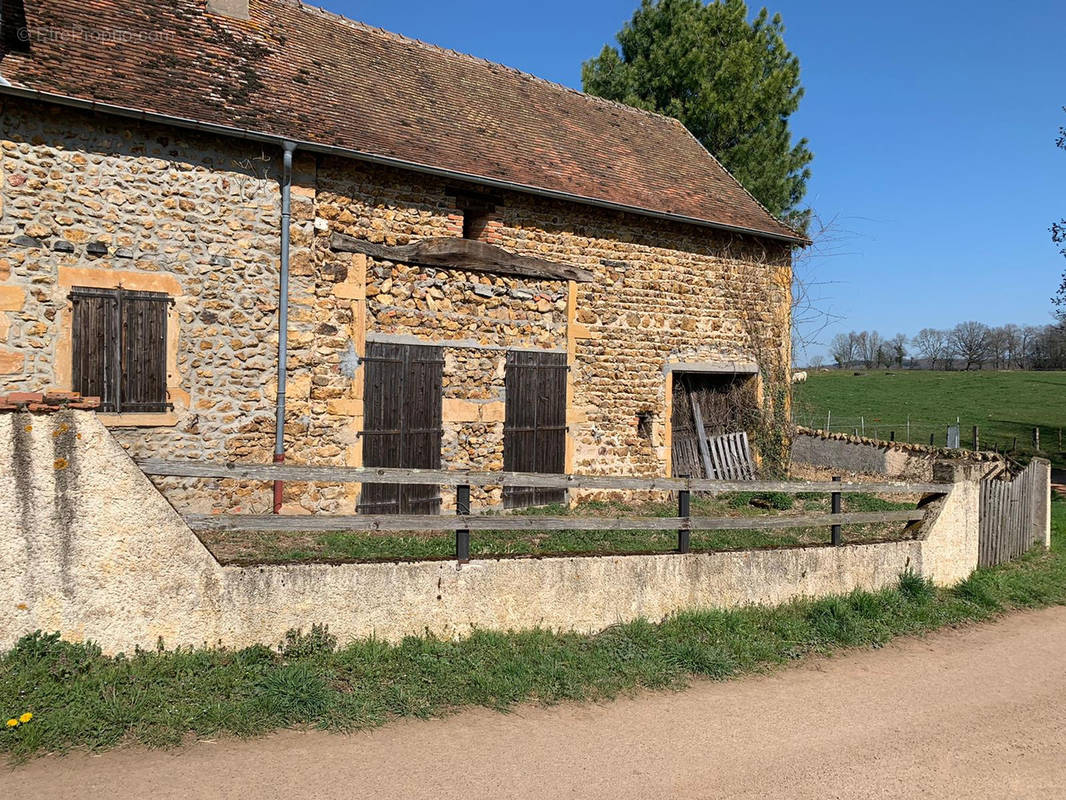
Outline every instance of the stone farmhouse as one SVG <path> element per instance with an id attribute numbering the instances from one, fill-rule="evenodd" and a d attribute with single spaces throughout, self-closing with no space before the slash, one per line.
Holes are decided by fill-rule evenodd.
<path id="1" fill-rule="evenodd" d="M 370 27 L 288 0 L 4 0 L 0 70 L 0 387 L 7 392 L 68 391 L 101 398 L 100 416 L 134 457 L 266 462 L 645 475 L 679 474 L 677 439 L 692 428 L 691 399 L 710 403 L 742 386 L 755 412 L 788 403 L 791 254 L 805 239 L 767 212 L 677 121 L 589 96 L 511 69 Z M 292 485 L 278 499 L 282 512 L 435 512 L 443 504 L 436 487 Z M 168 478 L 159 482 L 181 510 L 266 511 L 276 502 L 268 485 L 222 481 L 214 486 Z M 474 495 L 478 507 L 516 506 L 562 499 L 550 493 L 515 489 Z"/>

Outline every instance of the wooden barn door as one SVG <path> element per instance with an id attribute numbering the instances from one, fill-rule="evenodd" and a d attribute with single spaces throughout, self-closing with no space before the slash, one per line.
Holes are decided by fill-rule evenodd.
<path id="1" fill-rule="evenodd" d="M 368 342 L 365 362 L 363 466 L 441 469 L 441 398 L 443 361 L 439 347 Z M 364 484 L 358 506 L 359 513 L 435 514 L 439 512 L 441 501 L 439 486 L 410 484 Z"/>
<path id="2" fill-rule="evenodd" d="M 566 395 L 566 355 L 559 353 L 512 351 L 507 354 L 505 381 L 506 395 L 504 438 L 504 470 L 510 471 L 558 474 L 565 473 Z M 546 489 L 531 487 L 505 487 L 504 504 L 507 509 L 565 501 L 566 489 Z"/>

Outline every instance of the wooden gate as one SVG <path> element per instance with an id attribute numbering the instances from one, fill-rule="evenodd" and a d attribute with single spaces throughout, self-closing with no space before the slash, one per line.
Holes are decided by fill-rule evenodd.
<path id="1" fill-rule="evenodd" d="M 440 348 L 430 346 L 368 342 L 365 363 L 363 462 L 366 467 L 394 467 L 440 469 L 442 428 L 441 402 L 443 361 Z M 360 513 L 433 514 L 439 512 L 441 501 L 439 486 L 411 484 L 363 484 L 358 509 Z"/>
<path id="2" fill-rule="evenodd" d="M 556 474 L 565 472 L 566 401 L 566 356 L 562 353 L 522 351 L 510 351 L 507 355 L 505 380 L 506 400 L 504 435 L 504 470 Z M 511 508 L 565 501 L 566 489 L 509 486 L 504 488 L 504 506 Z"/>
<path id="3" fill-rule="evenodd" d="M 1019 556 L 1044 539 L 1044 499 L 1047 489 L 1040 479 L 1044 474 L 1035 461 L 1012 481 L 989 479 L 981 481 L 979 512 L 979 567 L 991 566 L 1007 562 Z"/>

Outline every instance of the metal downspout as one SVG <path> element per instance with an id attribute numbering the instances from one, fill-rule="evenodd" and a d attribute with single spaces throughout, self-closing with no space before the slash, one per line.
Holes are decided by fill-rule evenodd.
<path id="1" fill-rule="evenodd" d="M 293 153 L 296 147 L 294 142 L 284 141 L 283 172 L 281 184 L 281 235 L 278 321 L 279 333 L 275 444 L 273 462 L 282 463 L 285 458 L 284 430 L 285 420 L 287 370 L 287 338 L 289 295 L 289 274 L 291 203 L 291 186 Z M 277 514 L 281 512 L 283 482 L 276 479 L 273 483 L 273 513 Z"/>

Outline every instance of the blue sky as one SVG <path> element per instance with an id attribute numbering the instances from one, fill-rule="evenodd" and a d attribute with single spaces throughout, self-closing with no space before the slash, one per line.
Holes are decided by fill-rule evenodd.
<path id="1" fill-rule="evenodd" d="M 1062 58 L 1065 12 L 1060 1 L 1044 0 L 1006 4 L 986 2 L 866 2 L 778 0 L 767 7 L 784 15 L 787 43 L 800 59 L 806 96 L 791 125 L 795 136 L 806 136 L 815 155 L 807 200 L 823 219 L 834 220 L 832 232 L 801 268 L 822 308 L 842 317 L 816 336 L 823 343 L 839 330 L 870 328 L 889 335 L 976 319 L 992 324 L 1049 322 L 1050 297 L 1066 264 L 1049 239 L 1048 225 L 1066 214 L 1066 153 L 1053 147 L 1057 127 L 1066 123 L 1066 58 Z M 519 2 L 369 2 L 365 0 L 318 0 L 336 13 L 511 66 L 580 89 L 580 65 L 611 41 L 639 0 L 603 0 Z"/>

